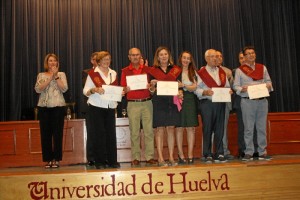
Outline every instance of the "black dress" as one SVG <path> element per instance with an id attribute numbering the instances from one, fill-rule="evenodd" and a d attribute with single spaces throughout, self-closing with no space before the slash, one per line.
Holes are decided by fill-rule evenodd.
<path id="1" fill-rule="evenodd" d="M 155 92 L 152 98 L 153 106 L 153 127 L 155 128 L 159 127 L 172 126 L 180 126 L 180 114 L 178 110 L 176 105 L 173 102 L 173 96 L 166 96 L 160 95 L 158 96 L 156 92 Z M 173 66 L 168 66 L 166 74 L 171 70 Z M 159 71 L 160 70 L 162 68 L 158 67 Z M 154 79 L 153 76 L 152 79 Z"/>

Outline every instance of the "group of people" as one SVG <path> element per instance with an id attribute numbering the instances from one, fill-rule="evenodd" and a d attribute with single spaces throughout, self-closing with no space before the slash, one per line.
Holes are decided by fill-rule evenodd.
<path id="1" fill-rule="evenodd" d="M 271 80 L 266 67 L 255 62 L 256 58 L 255 49 L 251 47 L 245 47 L 239 55 L 241 64 L 234 72 L 222 65 L 223 59 L 221 52 L 213 49 L 208 49 L 205 53 L 206 65 L 197 70 L 193 55 L 187 51 L 183 51 L 179 57 L 176 65 L 170 51 L 167 47 L 161 46 L 155 51 L 152 68 L 148 66 L 148 61 L 143 59 L 141 50 L 137 48 L 131 48 L 128 53 L 129 65 L 122 69 L 119 83 L 117 72 L 110 68 L 111 60 L 110 52 L 102 51 L 93 53 L 91 57 L 92 68 L 85 71 L 87 75 L 83 90 L 83 94 L 87 97 L 88 110 L 87 123 L 87 158 L 90 165 L 95 165 L 96 169 L 111 168 L 119 168 L 120 164 L 117 161 L 115 110 L 118 104 L 117 102 L 103 98 L 104 90 L 102 85 L 119 85 L 123 87 L 122 95 L 126 97 L 131 141 L 131 148 L 132 166 L 141 166 L 140 132 L 143 128 L 144 136 L 146 165 L 173 166 L 180 164 L 194 164 L 195 129 L 198 125 L 198 112 L 201 116 L 203 137 L 202 150 L 202 161 L 207 162 L 225 162 L 229 159 L 234 159 L 228 148 L 227 127 L 231 103 L 213 102 L 212 97 L 214 93 L 213 88 L 229 88 L 230 96 L 235 90 L 235 96 L 233 106 L 237 113 L 238 121 L 238 130 L 239 156 L 246 161 L 253 159 L 253 154 L 258 153 L 258 159 L 270 159 L 266 151 L 266 121 L 268 110 L 268 101 L 265 97 L 257 99 L 250 99 L 247 90 L 247 86 L 265 83 L 269 91 L 273 90 Z M 65 74 L 58 71 L 58 58 L 53 54 L 48 54 L 45 59 L 45 72 L 39 74 L 35 85 L 36 92 L 41 93 L 38 106 L 40 111 L 39 116 L 41 128 L 43 159 L 46 164 L 45 168 L 58 167 L 62 158 L 61 151 L 63 122 L 63 107 L 65 103 L 62 95 L 68 88 Z M 171 81 L 178 82 L 178 94 L 174 96 L 156 94 L 158 81 Z M 146 75 L 148 84 L 142 89 L 132 90 L 127 83 L 127 77 L 134 75 Z M 54 130 L 48 119 L 54 115 L 59 115 L 53 123 L 62 124 Z M 183 151 L 183 144 L 184 132 L 186 132 L 188 148 L 186 156 Z M 164 134 L 167 136 L 168 158 L 164 157 Z M 178 153 L 177 160 L 174 156 L 175 143 L 177 145 Z M 157 159 L 154 158 L 155 147 L 156 143 Z M 54 144 L 52 148 L 52 136 Z"/>

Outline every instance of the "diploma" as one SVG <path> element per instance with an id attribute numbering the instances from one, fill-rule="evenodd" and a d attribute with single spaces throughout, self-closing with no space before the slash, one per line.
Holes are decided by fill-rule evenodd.
<path id="1" fill-rule="evenodd" d="M 173 96 L 178 95 L 178 82 L 176 81 L 158 81 L 157 84 L 157 95 L 162 95 Z"/>
<path id="2" fill-rule="evenodd" d="M 212 90 L 214 92 L 212 96 L 212 102 L 231 102 L 231 94 L 228 92 L 230 92 L 230 88 L 225 88 L 213 87 Z"/>
<path id="3" fill-rule="evenodd" d="M 248 86 L 247 90 L 249 97 L 249 99 L 255 99 L 264 97 L 268 97 L 269 96 L 269 92 L 267 86 L 266 88 L 266 83 L 262 84 L 260 84 Z"/>
<path id="4" fill-rule="evenodd" d="M 148 80 L 147 79 L 147 74 L 143 74 L 139 75 L 136 75 L 126 76 L 127 86 L 131 87 L 130 88 L 130 90 L 134 90 L 147 89 Z"/>
<path id="5" fill-rule="evenodd" d="M 102 95 L 104 99 L 108 100 L 121 102 L 122 99 L 122 95 L 123 87 L 118 86 L 106 85 L 102 85 L 102 87 L 104 90 L 104 94 Z"/>

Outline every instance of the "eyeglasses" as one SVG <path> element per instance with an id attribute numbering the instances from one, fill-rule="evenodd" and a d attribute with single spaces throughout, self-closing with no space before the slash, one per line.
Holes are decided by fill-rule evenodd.
<path id="1" fill-rule="evenodd" d="M 245 56 L 251 55 L 255 55 L 255 52 L 250 52 L 244 55 L 247 55 Z"/>
<path id="2" fill-rule="evenodd" d="M 104 58 L 100 61 L 110 61 L 112 59 L 110 58 Z"/>
<path id="3" fill-rule="evenodd" d="M 214 55 L 209 55 L 206 57 L 215 58 L 218 56 Z"/>
<path id="4" fill-rule="evenodd" d="M 135 56 L 139 56 L 141 54 L 129 54 L 129 55 L 134 57 Z"/>

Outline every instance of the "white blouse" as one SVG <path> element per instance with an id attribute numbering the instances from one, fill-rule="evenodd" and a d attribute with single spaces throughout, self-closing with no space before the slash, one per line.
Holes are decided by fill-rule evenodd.
<path id="1" fill-rule="evenodd" d="M 108 100 L 98 93 L 91 94 L 90 96 L 87 96 L 89 90 L 96 87 L 90 76 L 88 75 L 85 85 L 83 89 L 83 94 L 86 95 L 88 98 L 88 99 L 87 103 L 96 107 L 105 108 L 109 108 L 113 109 L 117 107 L 118 103 L 115 101 Z M 117 77 L 117 75 L 116 71 L 115 71 L 110 68 L 109 67 L 108 76 L 105 76 L 102 72 L 97 66 L 95 69 L 91 69 L 99 73 L 101 77 L 107 85 L 109 85 L 115 81 Z"/>

